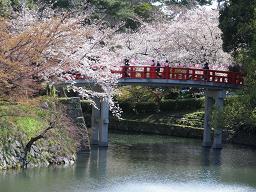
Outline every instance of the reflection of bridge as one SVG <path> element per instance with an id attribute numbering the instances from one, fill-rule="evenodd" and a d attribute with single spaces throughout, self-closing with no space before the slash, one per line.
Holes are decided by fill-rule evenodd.
<path id="1" fill-rule="evenodd" d="M 120 70 L 116 71 L 112 71 L 112 73 L 121 75 L 119 80 L 119 84 L 130 85 L 161 86 L 170 86 L 193 87 L 205 88 L 205 110 L 204 125 L 203 146 L 217 148 L 222 148 L 222 116 L 225 94 L 227 89 L 239 89 L 243 84 L 243 77 L 241 73 L 225 71 L 209 70 L 202 69 L 182 68 L 159 67 L 139 66 L 122 66 Z M 105 98 L 95 98 L 96 108 L 93 107 L 92 114 L 92 127 L 93 131 L 92 138 L 92 144 L 98 144 L 101 146 L 108 146 L 108 140 L 109 106 Z M 211 140 L 211 130 L 210 123 L 213 104 L 215 104 L 218 113 L 215 117 L 215 125 L 213 146 Z M 78 74 L 75 77 L 75 82 L 79 85 L 84 85 L 90 83 L 90 79 L 85 78 Z"/>

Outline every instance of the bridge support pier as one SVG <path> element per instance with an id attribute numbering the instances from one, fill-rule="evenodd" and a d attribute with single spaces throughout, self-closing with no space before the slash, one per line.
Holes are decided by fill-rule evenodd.
<path id="1" fill-rule="evenodd" d="M 96 105 L 96 107 L 94 106 L 92 106 L 91 124 L 92 131 L 91 142 L 92 145 L 98 145 L 99 143 L 99 133 L 100 125 L 101 109 L 100 111 L 101 107 L 100 100 L 99 98 L 95 98 L 94 101 Z"/>
<path id="2" fill-rule="evenodd" d="M 93 105 L 92 112 L 92 120 L 91 118 L 92 124 L 92 135 L 91 144 L 95 145 L 99 145 L 101 147 L 107 147 L 108 145 L 108 134 L 109 114 L 109 106 L 108 102 L 106 98 L 96 98 L 94 99 L 96 106 L 95 108 Z"/>
<path id="3" fill-rule="evenodd" d="M 102 146 L 107 147 L 108 145 L 108 132 L 109 116 L 109 106 L 108 102 L 106 98 L 102 98 L 101 103 L 101 115 L 100 122 L 99 139 L 99 146 Z"/>
<path id="4" fill-rule="evenodd" d="M 207 94 L 205 97 L 205 108 L 204 125 L 203 142 L 203 147 L 211 147 L 212 144 L 211 139 L 211 129 L 210 124 L 212 109 L 214 103 L 214 99 L 213 98 L 208 96 Z"/>
<path id="5" fill-rule="evenodd" d="M 223 108 L 225 95 L 225 91 L 223 90 L 206 90 L 205 93 L 205 110 L 204 125 L 203 144 L 201 144 L 205 147 L 210 147 L 212 143 L 211 142 L 211 125 L 214 123 L 210 123 L 212 111 L 212 108 L 215 100 L 216 114 L 214 114 L 213 119 L 215 126 L 214 133 L 214 139 L 213 143 L 212 148 L 217 149 L 221 149 L 222 147 L 222 132 L 223 118 L 222 120 L 223 112 Z"/>
<path id="6" fill-rule="evenodd" d="M 224 100 L 224 96 L 221 96 L 221 94 L 217 96 L 219 97 L 215 99 L 216 108 L 216 112 L 217 112 L 216 116 L 214 120 L 215 120 L 216 126 L 214 132 L 214 140 L 213 145 L 212 147 L 216 149 L 221 149 L 222 147 L 222 134 L 223 118 L 223 110 Z"/>

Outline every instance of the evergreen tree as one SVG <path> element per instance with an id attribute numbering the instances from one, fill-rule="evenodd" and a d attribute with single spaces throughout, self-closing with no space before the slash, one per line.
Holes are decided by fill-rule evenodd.
<path id="1" fill-rule="evenodd" d="M 256 0 L 228 0 L 230 1 L 225 1 L 223 9 L 220 12 L 220 27 L 223 32 L 223 49 L 228 52 L 232 53 L 237 63 L 242 65 L 245 76 L 245 85 L 243 91 L 243 97 L 240 98 L 241 102 L 240 101 L 233 107 L 237 107 L 238 113 L 235 113 L 236 117 L 234 118 L 230 118 L 233 114 L 228 115 L 230 119 L 234 119 L 233 124 L 236 124 L 247 129 L 250 127 L 256 129 L 256 63 Z"/>

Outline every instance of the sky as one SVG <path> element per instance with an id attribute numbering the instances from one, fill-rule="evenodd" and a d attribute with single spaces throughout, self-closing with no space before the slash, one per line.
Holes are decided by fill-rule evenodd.
<path id="1" fill-rule="evenodd" d="M 169 16 L 173 16 L 174 12 L 173 11 L 169 9 L 169 7 L 162 2 L 158 1 L 154 2 L 151 4 L 158 7 L 160 7 L 160 8 L 164 14 L 168 15 Z M 207 10 L 213 9 L 217 9 L 218 8 L 218 4 L 217 0 L 213 0 L 212 5 L 207 5 L 201 6 Z"/>

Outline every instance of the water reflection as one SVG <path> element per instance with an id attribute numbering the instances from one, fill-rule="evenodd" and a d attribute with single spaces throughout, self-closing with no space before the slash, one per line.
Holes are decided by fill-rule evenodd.
<path id="1" fill-rule="evenodd" d="M 202 161 L 202 165 L 207 166 L 221 166 L 221 151 L 223 151 L 218 149 L 202 148 L 201 157 Z"/>
<path id="2" fill-rule="evenodd" d="M 107 171 L 107 149 L 106 147 L 102 147 L 98 149 L 99 151 L 99 156 L 98 165 L 99 175 L 104 178 L 105 178 L 107 174 L 106 175 Z"/>

